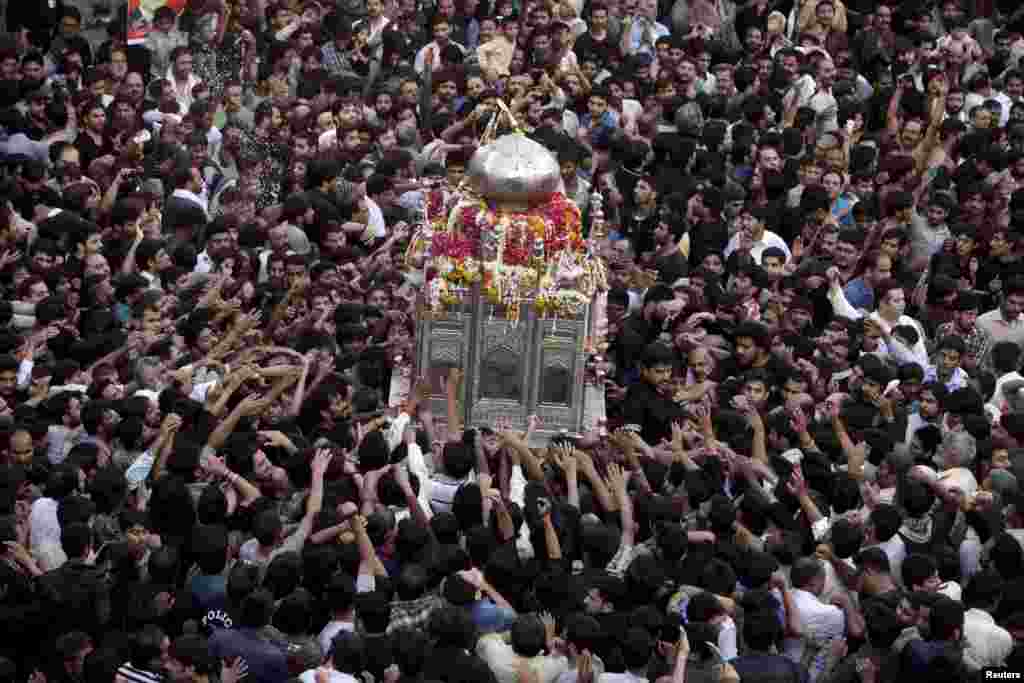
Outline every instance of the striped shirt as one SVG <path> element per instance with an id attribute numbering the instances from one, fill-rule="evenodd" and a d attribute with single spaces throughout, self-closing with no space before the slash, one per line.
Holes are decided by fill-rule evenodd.
<path id="1" fill-rule="evenodd" d="M 117 671 L 115 683 L 162 683 L 164 676 L 158 673 L 134 667 L 130 662 L 125 662 Z"/>

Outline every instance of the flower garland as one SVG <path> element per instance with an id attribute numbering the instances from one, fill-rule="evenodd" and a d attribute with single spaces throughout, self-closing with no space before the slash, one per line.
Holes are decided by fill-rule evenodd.
<path id="1" fill-rule="evenodd" d="M 459 301 L 468 289 L 479 282 L 486 301 L 505 307 L 506 318 L 517 320 L 522 300 L 532 300 L 537 313 L 543 317 L 574 316 L 583 310 L 604 278 L 600 262 L 590 254 L 581 233 L 581 218 L 579 208 L 562 193 L 554 193 L 543 202 L 524 211 L 502 207 L 464 191 L 461 200 L 449 209 L 441 193 L 431 193 L 426 200 L 426 224 L 411 245 L 407 260 L 414 261 L 414 256 L 423 256 L 426 268 L 428 305 L 435 313 Z"/>

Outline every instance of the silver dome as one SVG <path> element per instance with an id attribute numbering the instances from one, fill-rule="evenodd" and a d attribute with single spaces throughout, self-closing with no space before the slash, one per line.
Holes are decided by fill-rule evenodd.
<path id="1" fill-rule="evenodd" d="M 554 155 L 541 144 L 519 133 L 511 133 L 503 136 L 477 150 L 470 159 L 468 166 L 469 181 L 478 193 L 488 199 L 500 202 L 527 203 L 546 200 L 549 195 L 561 189 L 560 167 Z"/>

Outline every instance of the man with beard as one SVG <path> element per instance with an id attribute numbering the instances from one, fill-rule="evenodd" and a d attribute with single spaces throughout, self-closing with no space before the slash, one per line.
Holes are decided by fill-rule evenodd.
<path id="1" fill-rule="evenodd" d="M 1022 237 L 1020 232 L 1001 229 L 994 232 L 989 241 L 989 258 L 983 260 L 976 276 L 976 288 L 989 293 L 987 300 L 990 305 L 994 305 L 1002 291 L 1003 284 L 1014 276 L 1024 275 L 1024 260 L 1020 258 L 1019 247 Z"/>
<path id="2" fill-rule="evenodd" d="M 209 224 L 206 234 L 205 249 L 198 254 L 196 266 L 194 272 L 199 273 L 208 273 L 213 272 L 218 264 L 234 250 L 235 245 L 228 228 L 228 216 L 221 216 Z"/>
<path id="3" fill-rule="evenodd" d="M 47 105 L 51 95 L 45 88 L 28 93 L 26 97 L 26 109 L 27 117 L 25 134 L 32 140 L 41 140 L 50 132 L 52 125 L 47 116 Z"/>
<path id="4" fill-rule="evenodd" d="M 137 114 L 142 113 L 144 106 L 145 87 L 141 73 L 134 71 L 127 73 L 121 84 L 118 94 L 119 98 L 128 102 L 134 109 Z"/>
<path id="5" fill-rule="evenodd" d="M 53 169 L 54 177 L 58 187 L 63 188 L 80 180 L 82 176 L 82 171 L 79 152 L 73 145 L 67 142 L 60 141 L 52 144 L 49 150 L 49 156 Z"/>
<path id="6" fill-rule="evenodd" d="M 965 352 L 961 355 L 960 364 L 968 373 L 975 374 L 980 360 L 986 349 L 991 346 L 991 341 L 986 332 L 976 325 L 980 307 L 980 298 L 972 291 L 959 291 L 954 307 L 956 312 L 952 321 L 939 325 L 936 331 L 935 338 L 940 339 L 955 337 L 962 339 L 965 345 Z"/>
<path id="7" fill-rule="evenodd" d="M 1020 345 L 1024 342 L 1024 295 L 1024 279 L 1015 276 L 1004 285 L 1005 296 L 1001 304 L 995 309 L 987 312 L 977 317 L 976 326 L 982 331 L 988 333 L 993 344 L 1003 341 L 1010 341 Z M 987 363 L 991 347 L 985 350 L 985 357 L 981 359 L 983 363 Z"/>
<path id="8" fill-rule="evenodd" d="M 686 227 L 684 222 L 664 209 L 654 230 L 655 251 L 652 256 L 653 266 L 658 272 L 659 281 L 673 283 L 687 275 L 688 271 L 688 262 L 680 248 L 680 241 L 686 233 Z"/>
<path id="9" fill-rule="evenodd" d="M 58 465 L 62 463 L 82 432 L 81 408 L 83 395 L 77 392 L 66 391 L 56 395 L 47 401 L 47 406 L 53 414 L 60 414 L 60 424 L 53 424 L 48 427 L 47 452 L 47 459 L 53 465 Z"/>
<path id="10" fill-rule="evenodd" d="M 910 219 L 910 269 L 917 273 L 924 270 L 931 258 L 941 250 L 946 241 L 952 239 L 952 235 L 946 222 L 951 207 L 948 198 L 943 195 L 936 194 L 928 201 L 928 208 L 924 218 L 919 214 L 914 212 Z"/>
<path id="11" fill-rule="evenodd" d="M 464 55 L 466 51 L 464 46 L 451 40 L 452 28 L 450 20 L 443 15 L 439 14 L 433 19 L 432 26 L 434 40 L 422 48 L 416 55 L 414 67 L 417 74 L 421 74 L 424 72 L 427 56 L 432 57 L 432 70 L 439 71 L 443 66 L 441 55 L 444 50 L 449 44 L 455 45 Z"/>
<path id="12" fill-rule="evenodd" d="M 61 206 L 61 200 L 59 196 L 48 184 L 48 176 L 46 167 L 42 162 L 33 160 L 25 163 L 18 181 L 20 192 L 13 203 L 14 207 L 24 219 L 30 221 L 34 220 L 36 207 L 40 205 L 47 207 L 56 208 Z"/>
<path id="13" fill-rule="evenodd" d="M 735 347 L 735 354 L 720 363 L 720 378 L 738 377 L 753 369 L 763 370 L 771 377 L 773 385 L 785 372 L 784 364 L 771 352 L 771 335 L 767 327 L 759 322 L 747 320 L 736 326 L 733 336 Z"/>
<path id="14" fill-rule="evenodd" d="M 222 142 L 217 154 L 213 158 L 219 165 L 222 173 L 227 181 L 233 180 L 237 181 L 240 176 L 238 165 L 243 155 L 243 143 L 245 134 L 239 124 L 229 121 L 225 126 L 222 132 Z"/>
<path id="15" fill-rule="evenodd" d="M 684 418 L 681 406 L 672 400 L 670 385 L 676 356 L 672 348 L 663 343 L 656 342 L 647 345 L 639 359 L 640 381 L 631 383 L 625 397 L 623 418 L 627 429 L 638 433 L 646 443 L 657 443 L 672 437 L 672 424 Z"/>
<path id="16" fill-rule="evenodd" d="M 609 352 L 616 360 L 621 385 L 629 384 L 637 375 L 638 366 L 646 348 L 662 333 L 665 323 L 669 316 L 669 304 L 675 300 L 674 293 L 668 285 L 659 283 L 647 290 L 640 310 L 623 320 L 621 331 Z"/>
<path id="17" fill-rule="evenodd" d="M 42 54 L 35 52 L 31 52 L 22 57 L 21 68 L 21 74 L 20 85 L 22 98 L 26 97 L 29 93 L 42 89 L 46 81 L 45 60 Z"/>
<path id="18" fill-rule="evenodd" d="M 143 202 L 133 198 L 123 198 L 117 200 L 112 210 L 110 218 L 112 233 L 105 241 L 107 258 L 113 263 L 115 269 L 119 269 L 129 251 L 138 242 L 140 222 L 145 209 Z"/>
<path id="19" fill-rule="evenodd" d="M 199 168 L 190 164 L 174 171 L 171 180 L 174 190 L 166 202 L 163 211 L 163 229 L 165 233 L 174 229 L 176 241 L 183 243 L 189 241 L 193 236 L 193 230 L 203 227 L 208 219 L 208 199 L 204 189 L 205 185 Z"/>

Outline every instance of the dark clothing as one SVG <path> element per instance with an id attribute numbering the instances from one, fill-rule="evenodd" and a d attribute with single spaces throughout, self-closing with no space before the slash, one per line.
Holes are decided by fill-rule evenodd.
<path id="1" fill-rule="evenodd" d="M 808 679 L 808 672 L 802 669 L 792 660 L 782 656 L 764 653 L 752 653 L 735 659 L 731 663 L 744 683 L 806 683 Z"/>
<path id="2" fill-rule="evenodd" d="M 701 265 L 704 258 L 710 253 L 715 253 L 721 255 L 728 243 L 729 237 L 728 229 L 725 223 L 719 220 L 704 222 L 698 222 L 690 231 L 690 266 L 695 267 Z"/>
<path id="3" fill-rule="evenodd" d="M 489 666 L 479 657 L 464 650 L 450 647 L 437 647 L 426 664 L 422 679 L 427 680 L 439 680 L 445 683 L 470 680 L 480 683 L 497 683 L 494 675 Z"/>
<path id="4" fill-rule="evenodd" d="M 39 641 L 39 634 L 44 632 L 47 614 L 38 594 L 37 587 L 30 577 L 12 567 L 8 560 L 0 561 L 0 644 L 0 655 L 10 658 L 24 671 L 31 671 L 35 658 L 41 654 L 43 649 Z"/>
<path id="5" fill-rule="evenodd" d="M 608 63 L 611 56 L 618 56 L 619 50 L 619 44 L 610 37 L 607 33 L 604 39 L 600 41 L 596 41 L 588 31 L 580 36 L 573 45 L 573 49 L 581 63 L 586 59 L 591 59 L 597 57 L 599 63 Z"/>
<path id="6" fill-rule="evenodd" d="M 80 155 L 80 162 L 82 170 L 87 173 L 92 162 L 99 158 L 113 153 L 113 148 L 108 139 L 102 139 L 101 143 L 96 143 L 94 139 L 88 134 L 83 131 L 77 137 L 75 141 L 75 146 L 78 150 Z"/>
<path id="7" fill-rule="evenodd" d="M 384 671 L 394 663 L 393 650 L 393 634 L 364 634 L 365 656 L 365 669 L 371 673 L 378 680 L 383 680 Z"/>
<path id="8" fill-rule="evenodd" d="M 111 618 L 112 609 L 108 585 L 101 571 L 79 559 L 73 559 L 56 569 L 41 576 L 38 581 L 53 637 L 72 630 L 80 630 L 92 636 L 95 642 L 100 642 L 105 629 Z"/>
<path id="9" fill-rule="evenodd" d="M 616 361 L 619 375 L 618 380 L 620 384 L 627 384 L 636 379 L 636 372 L 640 359 L 645 347 L 656 339 L 660 333 L 661 326 L 647 321 L 640 315 L 632 315 L 623 320 L 621 331 L 612 346 L 612 354 Z"/>
<path id="10" fill-rule="evenodd" d="M 24 191 L 14 199 L 13 203 L 14 207 L 23 218 L 29 221 L 33 221 L 35 207 L 40 204 L 51 207 L 57 207 L 61 206 L 62 202 L 59 195 L 47 185 L 38 190 L 30 190 Z"/>
<path id="11" fill-rule="evenodd" d="M 659 281 L 666 283 L 670 285 L 679 279 L 687 276 L 689 271 L 688 261 L 678 249 L 674 249 L 669 255 L 656 257 L 654 261 L 655 268 L 658 272 Z"/>
<path id="12" fill-rule="evenodd" d="M 905 677 L 912 676 L 920 676 L 928 674 L 932 660 L 942 655 L 947 651 L 955 647 L 953 643 L 946 641 L 937 641 L 915 640 L 906 645 L 901 656 L 901 676 Z"/>
<path id="13" fill-rule="evenodd" d="M 655 444 L 666 438 L 671 438 L 672 423 L 682 418 L 683 412 L 678 404 L 657 392 L 656 388 L 642 380 L 630 386 L 625 397 L 624 417 L 625 425 L 634 424 L 640 426 L 642 438 L 648 443 Z"/>
<path id="14" fill-rule="evenodd" d="M 827 679 L 821 683 L 860 683 L 862 677 L 857 671 L 858 661 L 868 657 L 876 659 L 880 665 L 877 678 L 878 683 L 897 683 L 900 678 L 900 663 L 898 654 L 889 649 L 883 651 L 867 645 L 851 656 L 845 658 L 837 664 Z"/>
<path id="15" fill-rule="evenodd" d="M 212 656 L 218 659 L 240 657 L 246 662 L 250 678 L 256 683 L 282 683 L 289 679 L 289 671 L 285 655 L 278 647 L 264 637 L 256 630 L 249 628 L 216 631 L 209 639 L 209 649 Z"/>

